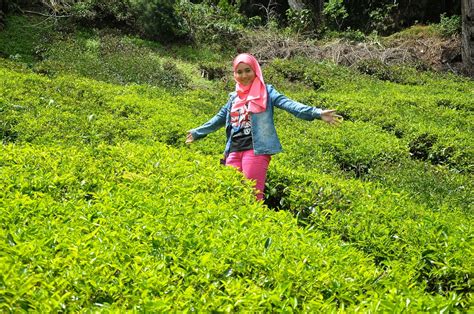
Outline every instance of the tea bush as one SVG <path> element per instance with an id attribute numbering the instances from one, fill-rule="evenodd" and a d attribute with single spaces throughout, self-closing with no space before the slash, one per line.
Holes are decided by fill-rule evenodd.
<path id="1" fill-rule="evenodd" d="M 136 93 L 131 93 L 122 88 L 85 80 L 73 80 L 69 77 L 64 77 L 53 80 L 36 75 L 32 75 L 25 77 L 18 76 L 13 72 L 0 70 L 2 74 L 0 81 L 5 89 L 3 94 L 4 100 L 3 110 L 6 117 L 5 132 L 20 134 L 15 140 L 39 143 L 51 141 L 56 142 L 83 143 L 95 144 L 100 142 L 117 143 L 124 139 L 142 141 L 159 140 L 173 144 L 178 142 L 176 136 L 179 131 L 182 135 L 183 130 L 179 126 L 185 124 L 179 114 L 179 105 L 173 101 L 168 93 L 163 90 L 159 90 L 160 98 L 153 100 L 147 99 Z M 171 114 L 174 109 L 175 116 L 163 116 L 159 111 L 159 102 Z M 21 122 L 16 118 L 22 116 Z M 157 128 L 163 131 L 156 133 Z"/>
<path id="2" fill-rule="evenodd" d="M 416 80 L 420 83 L 403 85 L 366 78 L 342 68 L 338 74 L 339 67 L 332 68 L 325 64 L 315 64 L 304 60 L 294 63 L 287 61 L 275 61 L 270 67 L 269 74 L 285 87 L 285 80 L 290 82 L 292 89 L 299 92 L 293 94 L 302 99 L 320 105 L 329 106 L 337 103 L 337 108 L 345 118 L 354 121 L 358 120 L 369 121 L 378 125 L 406 141 L 407 147 L 418 147 L 417 141 L 427 133 L 431 139 L 437 138 L 434 142 L 425 147 L 426 153 L 426 159 L 435 164 L 446 164 L 454 169 L 461 171 L 471 172 L 474 153 L 472 146 L 468 144 L 471 136 L 469 132 L 473 117 L 471 113 L 474 104 L 473 100 L 474 90 L 470 81 L 457 78 L 445 78 L 435 79 L 431 73 L 419 73 Z M 300 92 L 306 89 L 308 80 L 323 82 L 318 84 L 317 93 Z M 416 79 L 411 77 L 416 74 L 409 71 L 402 73 L 409 76 L 401 81 L 411 81 Z"/>
<path id="3" fill-rule="evenodd" d="M 231 169 L 219 167 L 214 157 L 204 157 L 198 152 L 211 153 L 224 144 L 212 137 L 192 148 L 176 150 L 153 141 L 168 142 L 177 146 L 185 131 L 217 107 L 208 101 L 220 98 L 197 91 L 174 98 L 160 89 L 136 86 L 124 87 L 70 77 L 47 78 L 34 74 L 2 69 L 2 106 L 7 106 L 6 116 L 17 120 L 15 145 L 4 145 L 2 157 L 2 208 L 6 210 L 2 215 L 4 255 L 1 262 L 6 290 L 2 297 L 4 310 L 28 309 L 32 310 L 89 309 L 99 306 L 112 309 L 139 309 L 160 310 L 197 308 L 231 310 L 245 309 L 264 310 L 273 309 L 320 310 L 337 308 L 372 309 L 378 306 L 386 310 L 406 308 L 406 299 L 415 300 L 408 308 L 421 310 L 466 307 L 470 267 L 460 256 L 467 256 L 471 242 L 468 216 L 431 214 L 415 203 L 400 203 L 399 194 L 390 194 L 386 189 L 331 177 L 316 169 L 299 171 L 300 166 L 290 169 L 277 158 L 270 174 L 269 191 L 279 182 L 286 197 L 279 202 L 289 211 L 271 212 L 254 202 L 251 192 Z M 235 204 L 249 215 L 276 216 L 265 223 L 254 216 L 244 218 L 235 213 Z M 433 223 L 420 225 L 399 219 L 414 215 Z M 441 247 L 434 232 L 440 225 L 448 236 Z M 291 217 L 290 211 L 305 219 L 306 228 L 299 228 Z M 286 120 L 297 129 L 302 126 L 280 113 L 276 121 Z M 375 147 L 367 151 L 367 162 L 378 154 Z M 339 154 L 353 158 L 346 146 L 342 145 Z M 330 129 L 316 127 L 323 140 Z M 399 151 L 385 151 L 390 161 Z M 323 242 L 331 246 L 321 253 Z M 408 242 L 395 241 L 394 234 Z M 235 253 L 226 252 L 229 247 L 236 247 Z M 255 247 L 249 245 L 249 239 L 255 239 Z M 337 133 L 332 139 L 338 145 Z M 293 227 L 284 225 L 285 218 Z M 248 230 L 236 229 L 236 224 Z M 336 158 L 327 160 L 338 164 Z M 417 237 L 410 236 L 418 229 Z M 332 142 L 326 138 L 329 149 Z"/>
<path id="4" fill-rule="evenodd" d="M 457 301 L 444 302 L 438 297 L 424 296 L 421 290 L 406 288 L 409 284 L 395 281 L 398 275 L 388 274 L 372 265 L 370 259 L 338 240 L 313 230 L 298 228 L 295 221 L 288 212 L 270 212 L 256 203 L 248 186 L 240 183 L 241 177 L 229 168 L 224 168 L 199 155 L 158 144 L 150 146 L 123 142 L 117 146 L 100 145 L 94 148 L 50 145 L 5 145 L 0 161 L 2 174 L 0 183 L 2 187 L 1 243 L 2 309 L 7 311 L 28 310 L 44 311 L 59 310 L 145 310 L 156 311 L 201 309 L 229 311 L 236 310 L 335 310 L 339 307 L 365 309 L 376 308 L 388 310 L 407 308 L 406 299 L 415 300 L 408 307 L 414 309 L 453 308 Z"/>
<path id="5" fill-rule="evenodd" d="M 459 208 L 469 210 L 472 200 L 469 181 L 472 162 L 472 147 L 469 143 L 470 133 L 473 88 L 468 80 L 452 76 L 439 77 L 427 72 L 419 73 L 417 80 L 425 83 L 414 85 L 404 85 L 382 82 L 370 79 L 355 72 L 325 63 L 317 64 L 302 60 L 291 61 L 275 60 L 263 70 L 280 86 L 284 86 L 289 96 L 302 102 L 319 107 L 336 108 L 346 121 L 341 128 L 333 130 L 329 128 L 323 134 L 316 134 L 314 130 L 324 127 L 319 124 L 312 125 L 292 119 L 295 124 L 285 125 L 286 121 L 280 122 L 285 132 L 281 137 L 286 149 L 286 153 L 278 157 L 294 164 L 304 164 L 307 169 L 317 168 L 325 172 L 340 176 L 346 175 L 337 171 L 336 155 L 324 154 L 321 143 L 325 143 L 325 150 L 335 152 L 337 147 L 342 147 L 341 139 L 346 138 L 347 147 L 356 146 L 354 160 L 348 164 L 358 165 L 367 171 L 353 172 L 365 180 L 379 182 L 393 190 L 409 192 L 413 198 L 436 207 Z M 416 141 L 423 134 L 436 135 L 436 140 L 429 148 L 425 146 L 426 160 L 433 165 L 412 162 L 408 158 L 416 160 L 413 149 Z M 320 82 L 325 82 L 315 91 L 308 90 L 304 82 L 295 81 L 291 82 L 283 77 L 289 70 L 307 76 L 313 73 Z M 375 151 L 382 157 L 384 150 L 392 151 L 391 157 L 383 159 L 377 158 L 373 159 Z M 360 162 L 364 152 L 370 150 L 375 150 L 365 164 Z M 447 165 L 452 171 L 444 170 L 438 165 Z M 353 131 L 358 130 L 358 137 L 352 136 Z M 360 136 L 366 136 L 367 140 L 361 140 Z M 380 139 L 372 142 L 371 137 Z M 467 172 L 464 176 L 458 171 Z M 371 162 L 373 167 L 366 167 Z M 371 161 L 379 159 L 376 164 Z M 400 171 L 406 175 L 400 176 Z"/>
<path id="6" fill-rule="evenodd" d="M 80 33 L 81 36 L 69 37 L 60 39 L 60 43 L 53 45 L 43 53 L 43 61 L 34 66 L 37 72 L 50 74 L 61 73 L 70 73 L 108 82 L 122 84 L 132 83 L 141 84 L 147 84 L 172 88 L 183 88 L 188 86 L 189 78 L 171 61 L 162 60 L 155 50 L 145 46 L 137 46 L 127 38 L 121 38 L 115 35 L 104 33 L 95 34 Z"/>
<path id="7" fill-rule="evenodd" d="M 238 12 L 237 5 L 233 5 L 226 1 L 220 1 L 216 3 L 212 3 L 204 1 L 195 2 L 189 1 L 179 1 L 176 6 L 176 10 L 183 21 L 183 25 L 188 31 L 189 37 L 196 46 L 204 46 L 209 45 L 215 49 L 223 51 L 228 50 L 234 50 L 241 40 L 246 26 L 259 19 L 248 18 Z"/>
<path id="8" fill-rule="evenodd" d="M 400 68 L 396 66 L 392 66 L 388 65 L 381 61 L 377 59 L 368 59 L 366 60 L 362 60 L 356 64 L 357 70 L 364 74 L 372 75 L 381 80 L 393 82 L 398 83 L 402 83 L 404 82 L 403 78 L 403 74 Z"/>
<path id="9" fill-rule="evenodd" d="M 270 61 L 263 68 L 266 80 L 289 97 L 312 106 L 337 109 L 346 121 L 336 129 L 319 121 L 310 122 L 299 120 L 284 111 L 275 110 L 275 124 L 285 151 L 273 157 L 268 177 L 265 203 L 256 202 L 248 183 L 232 169 L 217 165 L 226 141 L 223 129 L 190 146 L 184 146 L 186 131 L 210 119 L 227 100 L 227 90 L 233 89 L 232 79 L 208 81 L 201 78 L 199 68 L 226 72 L 230 61 L 215 51 L 198 51 L 188 47 L 165 48 L 133 37 L 94 31 L 54 37 L 51 45 L 33 65 L 0 58 L 0 134 L 2 142 L 0 157 L 0 286 L 0 307 L 2 311 L 279 311 L 448 312 L 467 311 L 472 307 L 473 239 L 472 218 L 472 113 L 474 88 L 471 81 L 454 76 L 438 76 L 428 72 L 400 71 L 397 82 L 385 81 L 352 69 L 303 59 Z M 176 84 L 148 74 L 163 70 L 168 59 L 174 62 L 165 71 L 184 71 L 193 84 Z"/>
<path id="10" fill-rule="evenodd" d="M 429 292 L 447 295 L 455 293 L 464 307 L 469 306 L 471 296 L 472 250 L 472 212 L 445 208 L 434 210 L 412 201 L 409 195 L 404 192 L 395 192 L 371 183 L 362 183 L 355 180 L 342 180 L 321 173 L 318 169 L 301 171 L 298 167 L 291 166 L 278 160 L 273 165 L 269 174 L 268 185 L 268 197 L 269 205 L 294 212 L 303 225 L 322 230 L 331 235 L 337 235 L 344 241 L 354 244 L 372 257 L 375 264 L 390 269 L 401 267 L 410 274 L 410 281 Z"/>

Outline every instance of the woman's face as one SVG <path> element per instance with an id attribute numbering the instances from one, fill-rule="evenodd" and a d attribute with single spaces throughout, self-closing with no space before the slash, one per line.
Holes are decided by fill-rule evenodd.
<path id="1" fill-rule="evenodd" d="M 244 63 L 239 63 L 236 68 L 234 72 L 234 76 L 237 81 L 241 84 L 245 86 L 251 85 L 256 76 L 255 73 L 252 68 L 248 64 Z"/>

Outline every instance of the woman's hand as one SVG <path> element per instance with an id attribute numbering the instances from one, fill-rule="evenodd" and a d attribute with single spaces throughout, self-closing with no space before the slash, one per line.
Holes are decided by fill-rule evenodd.
<path id="1" fill-rule="evenodd" d="M 194 139 L 191 133 L 188 133 L 186 137 L 186 139 L 185 143 L 188 144 L 192 143 L 194 140 Z"/>
<path id="2" fill-rule="evenodd" d="M 337 126 L 338 125 L 343 121 L 343 117 L 339 115 L 335 114 L 336 110 L 323 110 L 321 113 L 321 119 L 329 124 Z"/>

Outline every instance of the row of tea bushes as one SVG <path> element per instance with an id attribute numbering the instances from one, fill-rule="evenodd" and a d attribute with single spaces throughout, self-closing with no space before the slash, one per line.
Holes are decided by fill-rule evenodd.
<path id="1" fill-rule="evenodd" d="M 60 39 L 50 44 L 49 49 L 42 54 L 43 60 L 37 63 L 33 69 L 37 72 L 52 75 L 69 73 L 117 84 L 146 84 L 170 88 L 187 88 L 191 80 L 177 66 L 175 62 L 162 60 L 152 49 L 136 45 L 125 37 L 122 38 L 111 34 L 79 34 Z"/>
<path id="2" fill-rule="evenodd" d="M 317 170 L 337 176 L 347 178 L 359 178 L 365 181 L 378 182 L 390 190 L 403 191 L 411 194 L 412 198 L 434 209 L 442 209 L 447 210 L 462 209 L 467 212 L 472 210 L 472 205 L 474 201 L 472 193 L 473 186 L 472 175 L 455 171 L 444 166 L 434 165 L 430 163 L 411 158 L 410 153 L 403 140 L 396 137 L 369 122 L 355 121 L 346 121 L 337 129 L 319 121 L 312 122 L 300 121 L 285 113 L 279 112 L 277 116 L 277 126 L 284 149 L 284 153 L 273 158 L 284 164 L 301 167 L 308 171 Z"/>
<path id="3" fill-rule="evenodd" d="M 1 311 L 78 311 L 82 310 L 195 311 L 331 311 L 344 310 L 391 311 L 429 311 L 452 310 L 459 304 L 457 298 L 444 298 L 428 294 L 412 284 L 408 275 L 373 265 L 371 257 L 335 237 L 316 230 L 300 228 L 289 212 L 274 212 L 256 203 L 249 187 L 233 169 L 218 166 L 208 157 L 160 144 L 146 145 L 123 142 L 117 145 L 82 146 L 14 144 L 3 145 L 0 160 L 1 229 L 0 234 L 0 275 L 2 287 L 0 307 Z"/>
<path id="4" fill-rule="evenodd" d="M 407 280 L 431 293 L 440 294 L 457 299 L 463 308 L 469 308 L 472 296 L 473 250 L 474 244 L 473 219 L 471 211 L 438 209 L 428 208 L 412 200 L 409 194 L 402 192 L 394 192 L 378 184 L 356 180 L 345 180 L 322 173 L 317 170 L 302 169 L 278 160 L 274 164 L 269 174 L 268 187 L 269 198 L 273 205 L 293 212 L 300 220 L 302 224 L 325 232 L 330 236 L 339 236 L 341 240 L 351 243 L 372 257 L 375 264 L 397 272 L 402 272 L 407 276 Z"/>
<path id="5" fill-rule="evenodd" d="M 288 89 L 290 96 L 305 103 L 325 107 L 335 107 L 347 120 L 368 122 L 379 125 L 383 129 L 402 139 L 406 143 L 413 158 L 430 161 L 434 164 L 445 164 L 454 169 L 466 172 L 472 172 L 472 161 L 474 153 L 470 140 L 472 132 L 474 100 L 474 89 L 472 81 L 453 76 L 437 77 L 429 73 L 415 73 L 421 80 L 417 85 L 396 84 L 382 81 L 358 74 L 348 69 L 327 64 L 316 64 L 305 60 L 293 61 L 274 60 L 266 70 L 269 77 Z M 319 82 L 315 88 L 307 84 L 308 80 Z"/>
<path id="6" fill-rule="evenodd" d="M 0 68 L 0 83 L 2 87 L 0 94 L 0 107 L 5 118 L 2 127 L 2 142 L 31 142 L 35 143 L 54 142 L 81 143 L 95 144 L 103 142 L 114 143 L 124 140 L 147 142 L 155 140 L 176 144 L 182 136 L 183 128 L 192 117 L 175 102 L 170 94 L 163 89 L 137 86 L 127 87 L 116 86 L 95 81 L 67 76 L 52 79 L 31 73 L 27 74 Z M 156 98 L 148 98 L 149 93 L 154 93 Z M 145 95 L 140 95 L 143 89 Z"/>
<path id="7" fill-rule="evenodd" d="M 326 101 L 339 103 L 342 112 L 349 112 L 353 119 L 359 119 L 378 124 L 380 127 L 405 141 L 411 156 L 416 159 L 429 161 L 433 164 L 447 165 L 454 170 L 471 173 L 474 153 L 470 140 L 472 132 L 473 116 L 469 110 L 457 110 L 449 108 L 439 108 L 436 104 L 439 95 L 428 96 L 416 90 L 399 92 L 395 91 L 384 91 L 384 95 L 372 95 L 366 90 L 360 90 L 355 92 L 347 92 L 343 94 L 334 94 L 327 98 Z M 470 98 L 474 96 L 474 91 L 470 93 Z M 469 97 L 464 100 L 471 102 Z M 357 98 L 357 105 L 353 102 Z M 407 92 L 408 96 L 401 94 Z"/>
<path id="8" fill-rule="evenodd" d="M 422 82 L 418 85 L 404 85 L 381 82 L 353 72 L 349 69 L 327 64 L 316 64 L 305 61 L 286 61 L 276 60 L 267 66 L 266 71 L 289 96 L 302 102 L 324 108 L 336 108 L 345 118 L 344 124 L 338 129 L 329 128 L 320 123 L 309 124 L 285 114 L 277 115 L 277 127 L 286 152 L 278 157 L 293 164 L 343 177 L 355 177 L 379 183 L 394 191 L 409 192 L 411 197 L 421 203 L 436 209 L 462 209 L 467 212 L 472 210 L 472 175 L 470 171 L 473 159 L 472 132 L 472 95 L 474 88 L 471 81 L 452 76 L 436 77 L 428 73 L 419 73 L 419 78 Z M 322 83 L 316 92 L 304 85 L 304 77 L 318 79 Z M 456 108 L 439 105 L 447 102 L 447 98 L 456 103 Z M 290 81 L 295 72 L 299 80 Z"/>
<path id="9" fill-rule="evenodd" d="M 177 141 L 177 132 L 183 132 L 183 123 L 191 127 L 197 124 L 189 124 L 191 114 L 203 122 L 216 112 L 219 106 L 225 102 L 225 97 L 212 95 L 209 91 L 202 101 L 202 92 L 192 91 L 183 96 L 174 97 L 162 89 L 143 88 L 117 87 L 87 80 L 74 80 L 69 77 L 60 77 L 56 79 L 48 79 L 38 76 L 21 76 L 6 72 L 2 73 L 5 92 L 2 109 L 12 109 L 11 125 L 15 123 L 16 111 L 24 111 L 44 117 L 46 123 L 58 115 L 68 115 L 64 112 L 60 113 L 54 111 L 65 107 L 82 118 L 69 123 L 80 126 L 84 121 L 97 123 L 99 129 L 113 125 L 125 132 L 124 128 L 132 129 L 137 120 L 146 121 L 154 125 L 164 125 L 170 130 L 169 134 L 160 140 L 170 142 Z M 408 153 L 421 159 L 431 158 L 441 162 L 457 159 L 469 160 L 470 152 L 468 142 L 470 115 L 460 117 L 449 115 L 438 121 L 426 122 L 431 118 L 428 110 L 417 109 L 419 114 L 415 119 L 409 116 L 404 119 L 398 119 L 398 123 L 404 123 L 407 129 L 419 128 L 415 133 L 406 136 L 411 140 L 408 144 L 403 138 L 402 144 L 410 145 Z M 395 125 L 391 116 L 398 116 L 403 112 L 410 112 L 408 108 L 401 108 L 399 104 L 388 103 L 379 105 L 376 99 L 349 94 L 345 92 L 331 93 L 288 94 L 294 98 L 309 104 L 327 107 L 338 97 L 343 100 L 335 107 L 351 119 L 356 109 L 360 120 L 378 125 L 385 130 L 402 136 L 404 131 Z M 87 130 L 93 133 L 77 135 L 77 130 L 62 133 L 90 140 L 103 137 L 113 142 L 113 130 L 109 130 L 103 134 L 95 134 L 97 128 L 88 126 Z M 352 128 L 360 133 L 372 134 L 381 133 L 379 129 L 375 129 L 368 124 L 361 124 Z M 166 118 L 178 121 L 170 121 L 169 126 L 156 115 L 156 107 L 166 108 Z M 449 134 L 453 146 L 442 149 L 441 140 Z M 43 132 L 32 127 L 31 135 L 27 137 L 28 142 Z M 150 134 L 137 135 L 137 130 L 129 135 L 129 139 L 150 137 Z M 380 99 L 386 99 L 385 93 L 393 98 L 393 93 L 379 91 Z M 135 129 L 144 129 L 151 125 L 136 125 Z M 451 131 L 443 127 L 449 125 L 457 127 Z M 380 134 L 392 143 L 396 140 Z M 16 89 L 7 83 L 19 84 Z M 462 150 L 453 148 L 460 145 L 466 149 Z M 51 112 L 41 112 L 46 108 L 50 108 Z M 376 111 L 383 106 L 384 113 Z M 99 91 L 91 92 L 90 86 Z M 440 152 L 431 154 L 430 150 L 435 150 Z M 226 95 L 223 91 L 214 94 Z M 9 132 L 15 134 L 19 131 L 11 130 Z M 19 126 L 22 130 L 30 128 Z M 404 103 L 411 103 L 406 98 Z M 367 126 L 373 129 L 366 131 Z M 379 122 L 382 118 L 386 122 Z M 410 91 L 411 95 L 417 92 Z M 437 114 L 442 116 L 441 111 Z"/>
<path id="10" fill-rule="evenodd" d="M 324 158 L 330 156 L 333 161 L 333 167 L 328 166 L 328 170 L 349 172 L 356 177 L 362 177 L 375 168 L 400 160 L 407 154 L 400 140 L 380 130 L 380 128 L 370 123 L 345 121 L 340 127 L 332 127 L 320 121 L 308 122 L 298 120 L 286 112 L 278 111 L 275 119 L 285 152 L 281 158 L 295 158 L 301 161 L 294 161 L 298 165 L 304 165 L 308 168 L 321 167 L 317 158 Z M 316 156 L 310 152 L 315 149 L 321 152 L 320 156 Z"/>
<path id="11" fill-rule="evenodd" d="M 334 175 L 343 178 L 357 178 L 367 181 L 377 182 L 391 190 L 409 193 L 413 199 L 434 209 L 454 210 L 459 208 L 469 212 L 473 203 L 471 176 L 450 170 L 446 167 L 438 166 L 411 158 L 409 150 L 404 141 L 385 131 L 375 124 L 361 121 L 345 121 L 340 127 L 334 128 L 320 121 L 309 122 L 299 120 L 284 112 L 276 110 L 276 123 L 278 132 L 285 151 L 274 157 L 274 161 L 300 168 L 304 171 L 317 171 Z"/>
<path id="12" fill-rule="evenodd" d="M 459 173 L 442 166 L 432 165 L 428 163 L 410 159 L 407 158 L 398 163 L 390 164 L 383 167 L 373 169 L 366 179 L 374 182 L 378 182 L 384 186 L 394 191 L 409 193 L 412 200 L 416 201 L 433 210 L 449 211 L 460 210 L 466 213 L 472 213 L 474 206 L 474 182 L 472 179 L 472 175 Z"/>
<path id="13" fill-rule="evenodd" d="M 20 69 L 9 63 L 1 71 L 0 109 L 3 116 L 0 133 L 3 142 L 23 142 L 42 143 L 46 142 L 81 143 L 94 146 L 100 143 L 117 143 L 123 140 L 145 143 L 159 141 L 176 146 L 183 146 L 186 131 L 208 120 L 226 100 L 225 92 L 206 90 L 171 94 L 162 89 L 137 85 L 129 86 L 118 86 L 67 76 L 51 79 Z M 459 207 L 469 203 L 469 175 L 459 175 L 452 172 L 440 170 L 409 160 L 410 152 L 405 142 L 370 121 L 347 121 L 339 128 L 332 128 L 319 121 L 309 122 L 299 120 L 277 109 L 275 120 L 285 152 L 276 158 L 288 163 L 344 177 L 357 177 L 382 182 L 392 189 L 409 191 L 424 203 L 432 204 L 439 208 L 444 206 Z M 193 151 L 215 155 L 216 161 L 224 148 L 225 133 L 221 130 L 187 148 Z M 422 177 L 435 178 L 428 182 Z"/>
<path id="14" fill-rule="evenodd" d="M 129 36 L 125 36 L 112 29 L 89 29 L 83 28 L 75 31 L 71 29 L 63 28 L 49 19 L 36 16 L 21 16 L 9 15 L 7 19 L 7 28 L 0 33 L 0 55 L 28 64 L 34 71 L 52 76 L 69 73 L 116 84 L 147 84 L 171 88 L 185 88 L 191 83 L 189 77 L 171 60 L 165 60 L 161 58 L 158 52 L 161 46 L 156 43 Z"/>
<path id="15" fill-rule="evenodd" d="M 432 212 L 445 213 L 445 207 L 430 208 L 405 199 L 410 197 L 402 188 L 399 194 L 386 187 L 348 179 L 353 172 L 356 177 L 367 178 L 375 171 L 382 171 L 387 166 L 399 164 L 405 168 L 408 153 L 403 141 L 368 121 L 348 121 L 339 128 L 332 128 L 320 122 L 300 121 L 281 111 L 277 111 L 276 121 L 286 152 L 273 158 L 266 203 L 272 207 L 288 209 L 314 226 L 308 228 L 322 239 L 338 239 L 350 247 L 360 249 L 359 253 L 369 266 L 379 271 L 380 279 L 373 280 L 378 285 L 381 279 L 389 281 L 380 292 L 378 286 L 369 288 L 377 290 L 377 295 L 385 297 L 386 289 L 397 287 L 382 300 L 350 293 L 343 296 L 322 292 L 326 305 L 293 298 L 293 306 L 300 309 L 303 301 L 319 309 L 335 306 L 351 306 L 374 309 L 375 299 L 380 300 L 387 310 L 405 307 L 407 302 L 415 309 L 441 309 L 445 307 L 465 307 L 469 299 L 465 290 L 470 288 L 470 267 L 455 254 L 457 250 L 466 256 L 466 247 L 472 246 L 472 230 L 466 228 L 464 242 L 457 227 L 471 226 L 469 212 L 462 214 L 457 207 L 449 208 L 446 219 Z M 0 103 L 6 122 L 2 126 L 3 143 L 13 142 L 20 146 L 27 142 L 54 147 L 53 143 L 81 148 L 93 154 L 106 144 L 119 145 L 125 141 L 135 142 L 130 154 L 147 160 L 147 155 L 137 144 L 152 144 L 157 141 L 182 147 L 186 130 L 208 120 L 225 100 L 223 93 L 214 91 L 192 91 L 173 95 L 161 89 L 142 86 L 118 86 L 67 76 L 52 79 L 26 72 L 2 68 L 0 79 L 1 84 Z M 70 175 L 55 177 L 44 173 L 33 177 L 33 190 L 41 195 L 49 191 L 53 202 L 83 202 L 92 204 L 99 189 L 97 182 Z M 205 158 L 202 154 L 217 156 L 223 147 L 224 132 L 219 132 L 183 150 L 181 154 L 203 158 L 202 163 L 211 168 L 209 175 L 202 177 L 202 184 L 206 185 L 217 165 L 217 158 Z M 433 231 L 445 224 L 451 233 L 446 246 L 438 249 Z M 434 223 L 418 227 L 413 221 L 402 225 L 404 216 L 417 215 Z M 400 229 L 402 234 L 394 234 L 408 242 L 407 249 L 393 238 L 390 230 Z M 105 184 L 115 185 L 113 179 L 97 172 L 92 177 L 103 178 Z M 103 296 L 101 290 L 96 298 L 110 304 L 109 291 Z M 170 193 L 179 193 L 179 184 L 169 184 Z M 95 168 L 94 164 L 87 163 L 79 172 L 86 172 Z M 10 231 L 5 238 L 12 243 L 17 243 Z M 227 206 L 226 198 L 222 197 L 216 206 Z M 183 170 L 177 167 L 173 177 L 184 180 L 178 173 Z M 434 246 L 436 250 L 425 252 L 426 243 Z M 131 174 L 131 179 L 142 179 L 148 176 Z M 264 242 L 270 245 L 275 242 L 273 237 L 267 237 Z M 330 214 L 315 215 L 321 208 Z M 325 172 L 337 176 L 332 182 Z M 401 293 L 399 298 L 392 299 L 394 293 Z M 77 188 L 82 189 L 80 193 L 69 192 Z M 79 154 L 81 161 L 88 158 Z M 22 190 L 18 185 L 12 191 Z M 177 201 L 173 198 L 168 198 L 170 203 Z M 341 282 L 335 282 L 335 287 L 341 286 Z M 382 215 L 387 211 L 394 216 Z M 444 261 L 443 256 L 449 257 L 449 261 Z M 11 173 L 20 173 L 17 168 Z M 119 157 L 113 156 L 111 163 Z M 108 200 L 112 206 L 116 201 Z M 234 202 L 240 202 L 235 195 Z M 145 199 L 137 192 L 138 198 Z M 431 234 L 423 239 L 423 234 Z"/>
<path id="16" fill-rule="evenodd" d="M 23 68 L 18 69 L 13 63 L 3 61 L 0 70 L 0 110 L 5 118 L 0 126 L 0 135 L 2 142 L 21 142 L 42 143 L 47 142 L 80 143 L 95 145 L 102 143 L 114 144 L 124 140 L 145 143 L 158 141 L 177 146 L 183 147 L 186 131 L 209 119 L 226 101 L 226 94 L 199 90 L 173 94 L 166 89 L 141 85 L 119 86 L 68 75 L 51 78 L 36 74 Z M 197 150 L 209 154 L 221 153 L 223 141 L 222 132 L 210 136 L 213 140 L 195 144 Z"/>

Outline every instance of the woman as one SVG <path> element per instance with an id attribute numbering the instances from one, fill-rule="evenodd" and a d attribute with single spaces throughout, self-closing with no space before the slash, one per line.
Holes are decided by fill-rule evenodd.
<path id="1" fill-rule="evenodd" d="M 268 166 L 272 155 L 281 152 L 282 148 L 275 129 L 273 118 L 274 107 L 286 110 L 301 119 L 308 120 L 321 119 L 330 124 L 339 124 L 342 117 L 335 114 L 335 110 L 325 110 L 304 105 L 294 101 L 277 92 L 271 85 L 265 85 L 260 66 L 254 56 L 244 53 L 237 56 L 233 62 L 234 78 L 236 82 L 236 91 L 231 93 L 228 101 L 213 118 L 201 126 L 191 130 L 187 133 L 186 143 L 190 143 L 196 140 L 200 139 L 226 125 L 227 142 L 224 154 L 224 160 L 225 164 L 236 168 L 244 174 L 247 178 L 255 181 L 256 194 L 257 200 L 262 200 Z"/>

